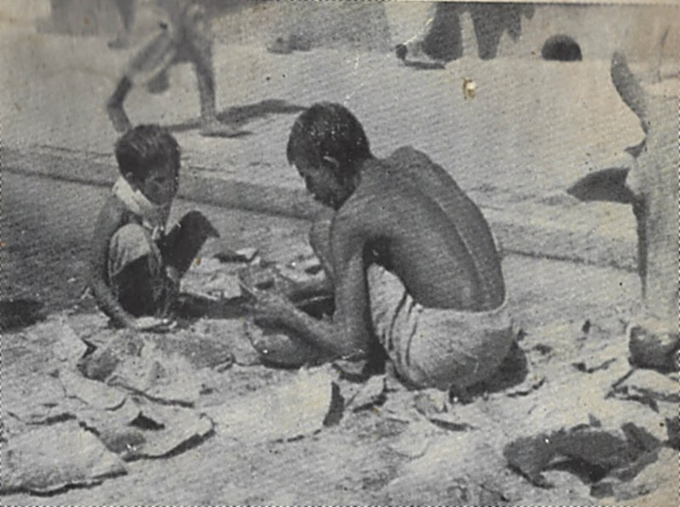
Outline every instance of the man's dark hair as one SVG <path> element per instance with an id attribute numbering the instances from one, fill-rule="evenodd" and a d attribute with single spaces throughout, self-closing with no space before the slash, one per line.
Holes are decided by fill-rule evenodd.
<path id="1" fill-rule="evenodd" d="M 131 173 L 134 178 L 141 180 L 145 179 L 151 167 L 168 162 L 172 164 L 177 172 L 180 166 L 180 148 L 176 140 L 166 129 L 156 125 L 140 125 L 125 133 L 115 144 L 115 154 L 118 164 L 120 173 L 124 175 Z"/>
<path id="2" fill-rule="evenodd" d="M 292 127 L 287 147 L 287 159 L 290 164 L 294 164 L 299 160 L 303 160 L 314 166 L 319 167 L 322 163 L 324 157 L 331 157 L 337 160 L 339 164 L 337 176 L 341 182 L 354 176 L 359 167 L 359 162 L 372 157 L 368 141 L 362 125 L 356 117 L 344 106 L 335 103 L 321 102 L 313 105 L 299 116 Z"/>

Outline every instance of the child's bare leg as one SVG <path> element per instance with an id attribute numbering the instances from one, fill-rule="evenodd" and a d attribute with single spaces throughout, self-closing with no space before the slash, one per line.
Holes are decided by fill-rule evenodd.
<path id="1" fill-rule="evenodd" d="M 173 284 L 150 268 L 152 262 L 149 257 L 143 257 L 127 265 L 112 281 L 115 286 L 118 299 L 123 309 L 135 317 L 146 316 L 166 316 L 174 302 L 176 298 L 176 292 L 173 288 Z"/>
<path id="2" fill-rule="evenodd" d="M 164 239 L 161 246 L 161 250 L 165 265 L 174 270 L 178 280 L 185 274 L 205 242 L 210 237 L 219 237 L 219 233 L 205 216 L 197 211 L 191 211 L 184 216 L 179 223 Z"/>
<path id="3" fill-rule="evenodd" d="M 159 250 L 148 234 L 142 227 L 135 224 L 128 224 L 117 231 L 112 239 L 109 254 L 110 263 L 109 268 L 109 277 L 113 291 L 124 310 L 136 317 L 143 316 L 166 316 L 177 296 L 176 285 L 166 277 L 163 267 L 163 261 Z"/>
<path id="4" fill-rule="evenodd" d="M 131 80 L 125 75 L 119 82 L 114 92 L 108 100 L 106 107 L 108 115 L 114 127 L 118 132 L 123 133 L 132 128 L 132 125 L 123 108 L 123 104 L 126 97 L 133 85 Z"/>

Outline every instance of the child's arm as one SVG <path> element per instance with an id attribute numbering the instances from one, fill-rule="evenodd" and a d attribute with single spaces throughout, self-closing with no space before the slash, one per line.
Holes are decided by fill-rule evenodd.
<path id="1" fill-rule="evenodd" d="M 136 319 L 122 308 L 107 283 L 108 258 L 109 244 L 112 237 L 120 226 L 122 219 L 122 211 L 118 209 L 113 201 L 109 200 L 101 210 L 95 228 L 90 261 L 91 274 L 90 287 L 101 310 L 112 319 L 115 325 L 132 328 L 136 328 Z"/>

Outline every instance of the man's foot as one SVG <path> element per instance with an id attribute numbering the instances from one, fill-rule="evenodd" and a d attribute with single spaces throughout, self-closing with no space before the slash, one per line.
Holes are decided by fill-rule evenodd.
<path id="1" fill-rule="evenodd" d="M 216 119 L 214 120 L 202 123 L 200 131 L 200 135 L 206 137 L 233 137 L 244 134 L 244 132 L 239 130 L 232 126 L 223 124 Z"/>
<path id="2" fill-rule="evenodd" d="M 108 47 L 113 50 L 119 50 L 126 49 L 130 46 L 129 37 L 125 36 L 118 35 L 115 39 L 112 40 L 107 43 Z"/>
<path id="3" fill-rule="evenodd" d="M 421 43 L 403 43 L 395 46 L 395 53 L 397 58 L 402 61 L 405 66 L 423 70 L 444 69 L 446 63 L 440 60 L 431 58 L 420 50 Z M 417 59 L 413 59 L 416 53 L 420 57 Z M 417 51 L 411 51 L 414 47 Z"/>
<path id="4" fill-rule="evenodd" d="M 124 133 L 131 129 L 132 125 L 130 121 L 122 107 L 114 104 L 108 103 L 106 108 L 109 117 L 116 131 L 120 133 Z"/>

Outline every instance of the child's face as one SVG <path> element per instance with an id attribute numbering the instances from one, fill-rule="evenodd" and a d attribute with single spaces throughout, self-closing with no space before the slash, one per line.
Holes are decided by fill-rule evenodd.
<path id="1" fill-rule="evenodd" d="M 165 162 L 151 168 L 145 179 L 136 182 L 137 188 L 153 203 L 157 205 L 162 205 L 170 203 L 176 195 L 178 187 L 178 172 L 172 162 Z"/>

